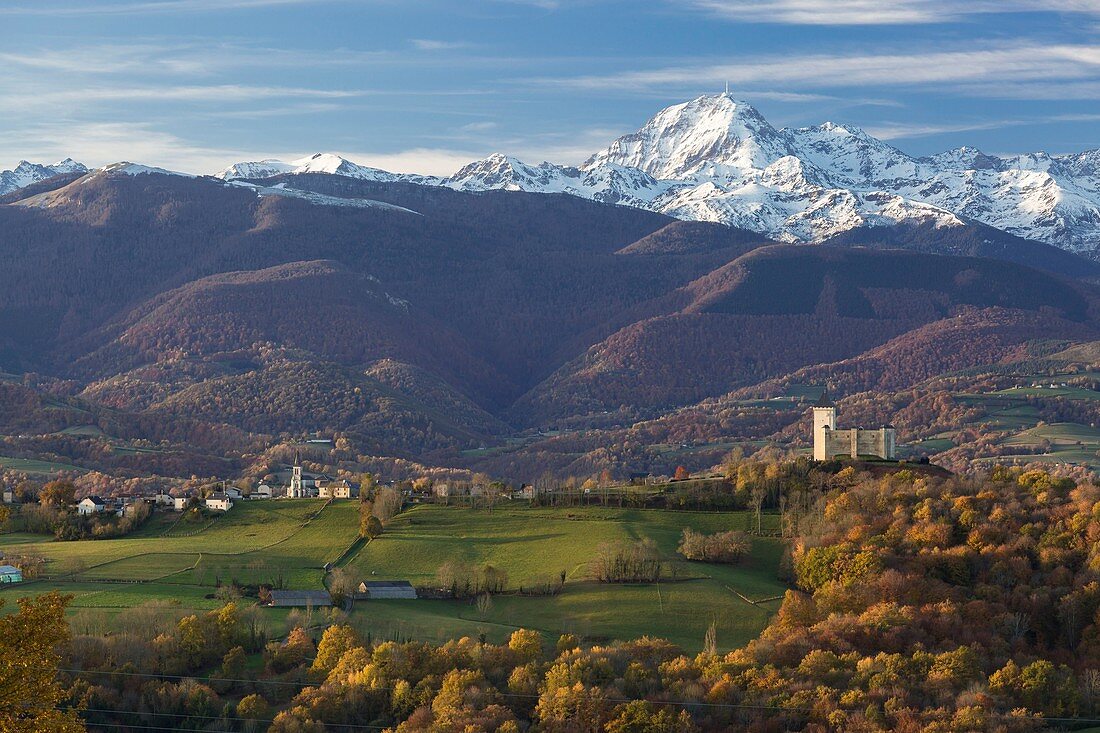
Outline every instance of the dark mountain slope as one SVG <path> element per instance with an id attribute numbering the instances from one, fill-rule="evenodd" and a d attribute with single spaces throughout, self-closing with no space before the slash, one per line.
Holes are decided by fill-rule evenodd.
<path id="1" fill-rule="evenodd" d="M 850 230 L 826 240 L 823 244 L 835 246 L 903 249 L 934 254 L 984 257 L 1008 261 L 1073 278 L 1095 278 L 1100 276 L 1100 263 L 1045 243 L 1022 238 L 977 222 L 970 222 L 963 226 L 949 227 L 937 227 L 933 222 L 899 224 L 891 227 L 867 227 Z"/>
<path id="2" fill-rule="evenodd" d="M 757 247 L 774 243 L 757 233 L 710 222 L 675 221 L 620 250 L 618 254 L 645 255 L 691 254 L 717 253 L 734 258 Z"/>
<path id="3" fill-rule="evenodd" d="M 406 184 L 377 184 L 317 177 L 347 193 L 390 202 L 416 211 L 319 205 L 280 196 L 258 198 L 250 190 L 213 181 L 151 174 L 133 176 L 99 173 L 20 205 L 0 206 L 0 255 L 12 263 L 12 278 L 31 287 L 0 293 L 0 347 L 7 347 L 6 365 L 13 369 L 40 368 L 56 371 L 96 348 L 84 335 L 104 328 L 162 292 L 214 274 L 320 259 L 336 261 L 353 273 L 376 277 L 415 309 L 460 335 L 507 379 L 498 384 L 497 404 L 506 402 L 553 370 L 558 353 L 577 337 L 656 294 L 678 287 L 715 267 L 714 255 L 667 258 L 622 258 L 614 252 L 669 223 L 667 217 L 578 199 L 500 192 L 473 194 Z M 242 315 L 247 320 L 266 317 L 262 311 Z"/>
<path id="4" fill-rule="evenodd" d="M 759 248 L 681 289 L 682 307 L 677 313 L 645 319 L 623 328 L 566 365 L 513 406 L 511 418 L 519 424 L 548 425 L 579 415 L 621 412 L 628 416 L 650 415 L 801 368 L 851 358 L 929 323 L 940 321 L 967 310 L 995 309 L 996 334 L 965 347 L 945 338 L 945 349 L 968 360 L 997 358 L 1007 348 L 1049 330 L 1062 334 L 1095 332 L 1093 289 L 1018 265 L 986 259 L 939 256 L 905 252 L 794 246 Z M 951 368 L 950 358 L 923 360 L 915 352 L 910 359 Z"/>
<path id="5" fill-rule="evenodd" d="M 247 352 L 275 346 L 311 352 L 316 358 L 361 366 L 385 358 L 433 366 L 435 371 L 464 392 L 489 403 L 505 379 L 490 365 L 475 356 L 466 342 L 427 315 L 416 311 L 409 303 L 386 291 L 384 285 L 368 275 L 355 274 L 331 260 L 288 264 L 257 271 L 225 273 L 204 278 L 156 297 L 119 320 L 81 340 L 89 344 L 107 342 L 76 362 L 78 373 L 102 378 L 165 358 L 190 360 L 231 352 Z"/>

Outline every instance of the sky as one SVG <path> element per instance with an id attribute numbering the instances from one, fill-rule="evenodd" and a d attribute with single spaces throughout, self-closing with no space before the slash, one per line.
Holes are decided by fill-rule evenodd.
<path id="1" fill-rule="evenodd" d="M 1100 147 L 1100 0 L 0 0 L 0 170 L 25 159 L 48 163 L 70 156 L 91 166 L 126 160 L 195 173 L 212 173 L 233 162 L 331 152 L 392 171 L 445 174 L 494 151 L 532 162 L 578 163 L 670 104 L 724 89 L 759 109 L 776 127 L 834 122 L 859 126 L 908 153 L 924 155 L 966 144 L 996 155 L 1042 150 L 1059 154 Z"/>

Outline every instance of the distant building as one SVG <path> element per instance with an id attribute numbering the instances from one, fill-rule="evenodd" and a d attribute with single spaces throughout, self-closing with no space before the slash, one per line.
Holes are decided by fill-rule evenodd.
<path id="1" fill-rule="evenodd" d="M 93 495 L 83 498 L 77 505 L 77 510 L 79 515 L 89 515 L 104 512 L 107 508 L 107 504 L 102 498 Z"/>
<path id="2" fill-rule="evenodd" d="M 172 496 L 166 492 L 162 492 L 155 495 L 154 501 L 157 506 L 174 506 L 174 501 Z"/>
<path id="3" fill-rule="evenodd" d="M 313 498 L 319 495 L 318 484 L 328 477 L 304 473 L 300 460 L 300 454 L 296 452 L 294 465 L 292 467 L 291 479 L 286 494 L 287 498 Z"/>
<path id="4" fill-rule="evenodd" d="M 192 497 L 188 496 L 182 496 L 173 498 L 173 506 L 176 511 L 184 511 L 188 507 L 192 500 Z"/>
<path id="5" fill-rule="evenodd" d="M 15 497 L 14 490 L 6 487 L 3 491 L 2 499 L 4 504 L 13 504 L 15 501 Z"/>
<path id="6" fill-rule="evenodd" d="M 225 493 L 219 492 L 215 492 L 205 499 L 205 504 L 206 508 L 213 511 L 227 512 L 233 507 L 233 502 Z"/>
<path id="7" fill-rule="evenodd" d="M 417 599 L 416 591 L 409 581 L 365 581 L 360 584 L 358 598 L 376 599 Z"/>
<path id="8" fill-rule="evenodd" d="M 348 499 L 359 497 L 359 486 L 345 479 L 339 479 L 327 483 L 319 487 L 319 498 Z"/>
<path id="9" fill-rule="evenodd" d="M 23 579 L 21 570 L 11 565 L 0 565 L 0 585 L 14 583 L 22 582 Z"/>
<path id="10" fill-rule="evenodd" d="M 283 495 L 283 489 L 262 482 L 249 496 L 250 500 L 271 499 Z"/>
<path id="11" fill-rule="evenodd" d="M 325 607 L 332 606 L 332 600 L 330 594 L 326 591 L 271 590 L 270 594 L 272 599 L 269 605 L 275 607 Z"/>
<path id="12" fill-rule="evenodd" d="M 837 408 L 829 398 L 827 392 L 823 392 L 821 397 L 813 407 L 813 431 L 814 459 L 823 461 L 838 456 L 847 456 L 855 459 L 861 456 L 869 456 L 893 461 L 896 456 L 896 429 L 888 425 L 873 429 L 855 428 L 837 429 Z"/>

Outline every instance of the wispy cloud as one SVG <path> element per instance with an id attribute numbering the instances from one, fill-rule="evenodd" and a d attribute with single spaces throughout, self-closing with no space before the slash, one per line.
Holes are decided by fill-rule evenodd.
<path id="1" fill-rule="evenodd" d="M 226 160 L 235 160 L 237 156 L 250 157 L 246 154 L 194 143 L 144 123 L 114 122 L 82 122 L 76 124 L 71 120 L 59 120 L 54 122 L 29 125 L 6 131 L 0 143 L 0 160 L 53 160 L 71 156 L 90 166 L 99 166 L 124 160 L 160 166 L 170 169 L 194 173 L 208 173 L 220 169 Z"/>
<path id="2" fill-rule="evenodd" d="M 1044 126 L 1061 122 L 1087 122 L 1100 121 L 1100 114 L 1060 114 L 1033 118 L 1007 119 L 954 123 L 885 122 L 865 127 L 865 131 L 878 138 L 888 140 L 915 138 L 954 133 L 1001 129 L 1009 127 Z"/>
<path id="3" fill-rule="evenodd" d="M 466 124 L 460 127 L 458 131 L 465 133 L 481 133 L 493 131 L 498 127 L 498 123 L 490 121 L 480 121 Z"/>
<path id="4" fill-rule="evenodd" d="M 0 6 L 0 15 L 76 16 L 91 15 L 110 15 L 212 12 L 316 4 L 330 4 L 341 0 L 157 0 L 148 2 L 91 2 L 69 3 L 40 2 L 18 5 Z"/>
<path id="5" fill-rule="evenodd" d="M 411 43 L 416 49 L 427 51 L 440 51 L 470 48 L 473 44 L 463 41 L 451 41 L 431 39 L 412 39 Z"/>
<path id="6" fill-rule="evenodd" d="M 970 15 L 1002 13 L 1053 12 L 1100 14 L 1100 0 L 803 0 L 674 0 L 677 4 L 684 5 L 735 21 L 805 25 L 889 25 L 926 24 L 952 22 Z"/>
<path id="7" fill-rule="evenodd" d="M 1094 81 L 1100 74 L 1100 50 L 1093 46 L 1018 44 L 1005 47 L 906 53 L 831 55 L 794 55 L 758 58 L 752 60 L 677 66 L 597 75 L 532 79 L 527 82 L 561 88 L 590 90 L 629 89 L 695 90 L 704 84 L 717 88 L 727 80 L 750 93 L 754 86 L 789 87 L 794 91 L 808 89 L 835 89 L 874 86 L 890 87 L 928 85 L 966 85 L 969 92 L 1012 96 L 1012 85 L 1028 82 L 1040 82 L 1053 89 L 1059 81 Z"/>

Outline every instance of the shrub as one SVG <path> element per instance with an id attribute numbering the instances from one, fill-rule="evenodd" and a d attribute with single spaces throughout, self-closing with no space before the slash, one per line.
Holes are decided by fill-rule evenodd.
<path id="1" fill-rule="evenodd" d="M 743 532 L 729 531 L 706 535 L 685 527 L 678 550 L 687 560 L 734 564 L 739 563 L 751 549 L 751 540 Z"/>

